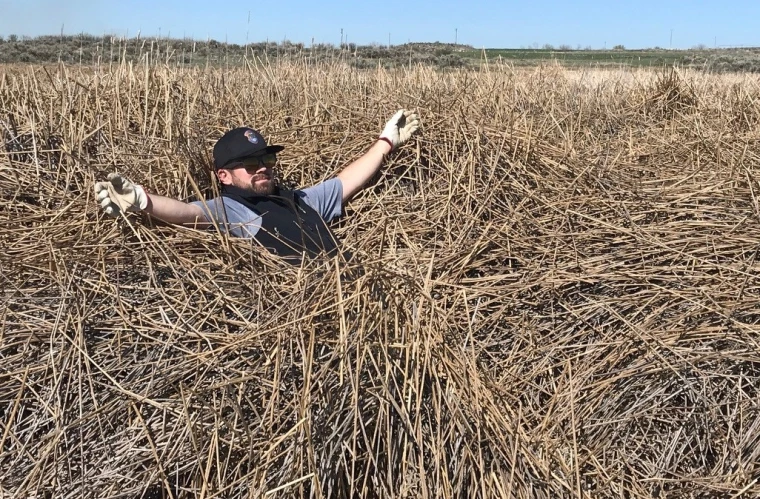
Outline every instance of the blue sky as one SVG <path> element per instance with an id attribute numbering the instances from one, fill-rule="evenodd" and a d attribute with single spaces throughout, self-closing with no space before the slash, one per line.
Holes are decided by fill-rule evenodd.
<path id="1" fill-rule="evenodd" d="M 76 34 L 83 32 L 95 35 L 110 34 L 133 37 L 140 32 L 142 36 L 187 37 L 202 40 L 209 38 L 237 43 L 289 40 L 293 42 L 338 44 L 343 40 L 360 44 L 381 43 L 399 44 L 409 42 L 461 42 L 480 48 L 521 48 L 547 44 L 602 48 L 621 44 L 629 48 L 663 47 L 690 48 L 700 44 L 707 46 L 760 46 L 760 0 L 699 1 L 673 0 L 626 2 L 615 0 L 545 0 L 459 1 L 447 0 L 350 2 L 346 0 L 255 2 L 176 0 L 124 0 L 120 2 L 84 0 L 0 0 L 0 35 L 34 36 L 59 33 Z"/>

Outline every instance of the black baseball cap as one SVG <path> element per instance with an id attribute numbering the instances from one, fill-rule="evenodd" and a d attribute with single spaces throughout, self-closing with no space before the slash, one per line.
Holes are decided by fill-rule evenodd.
<path id="1" fill-rule="evenodd" d="M 220 169 L 235 163 L 249 158 L 282 151 L 284 147 L 280 145 L 268 145 L 263 137 L 257 130 L 246 127 L 239 127 L 225 133 L 216 143 L 213 150 L 215 168 Z"/>

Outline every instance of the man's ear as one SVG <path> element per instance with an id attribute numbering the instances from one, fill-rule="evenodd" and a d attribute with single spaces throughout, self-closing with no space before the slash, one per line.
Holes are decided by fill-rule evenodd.
<path id="1" fill-rule="evenodd" d="M 216 173 L 220 183 L 224 185 L 230 185 L 232 182 L 231 176 L 231 172 L 229 170 L 225 169 L 219 169 Z"/>

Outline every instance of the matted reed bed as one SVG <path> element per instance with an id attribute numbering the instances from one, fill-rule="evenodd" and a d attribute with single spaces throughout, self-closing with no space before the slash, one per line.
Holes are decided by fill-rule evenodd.
<path id="1" fill-rule="evenodd" d="M 760 494 L 760 419 L 757 412 L 760 365 L 760 182 L 760 78 L 756 75 L 715 75 L 677 71 L 575 70 L 552 66 L 520 71 L 489 64 L 478 71 L 440 72 L 420 67 L 389 71 L 291 63 L 219 69 L 117 66 L 84 69 L 70 66 L 0 68 L 0 248 L 0 497 L 545 497 L 753 497 Z M 244 239 L 163 224 L 134 214 L 115 220 L 100 213 L 91 185 L 116 170 L 157 193 L 193 200 L 214 192 L 208 167 L 211 145 L 229 127 L 248 124 L 287 148 L 280 156 L 283 183 L 302 186 L 327 178 L 367 149 L 397 107 L 417 108 L 422 118 L 421 133 L 388 160 L 379 179 L 349 204 L 336 230 L 355 260 L 318 262 L 299 268 L 285 266 Z"/>

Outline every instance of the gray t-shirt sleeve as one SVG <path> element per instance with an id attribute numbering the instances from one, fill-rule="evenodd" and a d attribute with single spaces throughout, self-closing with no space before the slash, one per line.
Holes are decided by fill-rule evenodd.
<path id="1" fill-rule="evenodd" d="M 307 188 L 300 190 L 304 195 L 304 201 L 311 207 L 318 212 L 323 219 L 328 222 L 342 215 L 342 204 L 343 188 L 341 180 L 335 177 L 328 180 Z"/>
<path id="2" fill-rule="evenodd" d="M 228 231 L 230 235 L 237 237 L 254 237 L 261 227 L 262 217 L 237 201 L 226 198 L 215 198 L 204 202 L 200 201 L 196 201 L 189 203 L 201 207 L 208 221 L 216 222 L 222 231 Z"/>

